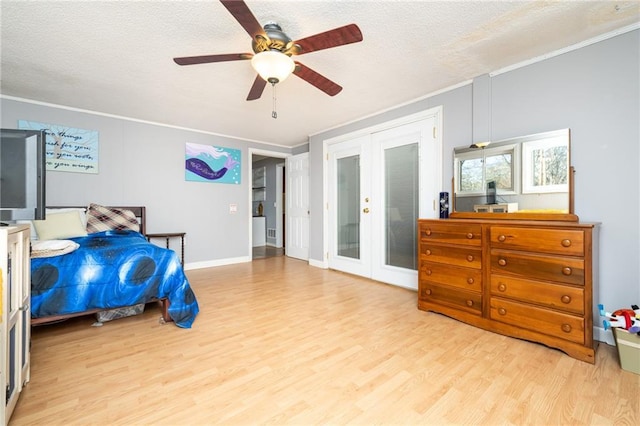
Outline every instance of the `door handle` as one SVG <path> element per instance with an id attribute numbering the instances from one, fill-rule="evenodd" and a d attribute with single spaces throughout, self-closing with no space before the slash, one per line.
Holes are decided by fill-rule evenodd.
<path id="1" fill-rule="evenodd" d="M 369 213 L 370 209 L 369 211 L 369 208 L 364 208 L 363 211 L 365 213 Z"/>

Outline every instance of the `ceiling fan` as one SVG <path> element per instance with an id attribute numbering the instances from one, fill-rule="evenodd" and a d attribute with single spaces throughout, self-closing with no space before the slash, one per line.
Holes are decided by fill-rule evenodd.
<path id="1" fill-rule="evenodd" d="M 259 72 L 249 92 L 247 100 L 255 100 L 260 98 L 268 81 L 273 85 L 283 80 L 292 73 L 329 95 L 334 96 L 341 91 L 342 87 L 308 67 L 297 61 L 293 61 L 291 56 L 298 55 L 362 41 L 362 33 L 356 24 L 350 24 L 308 37 L 294 41 L 285 33 L 277 23 L 269 22 L 262 27 L 246 4 L 243 0 L 219 0 L 251 37 L 253 53 L 221 54 L 173 58 L 178 65 L 189 65 L 240 60 L 251 60 L 253 67 Z M 275 71 L 264 71 L 265 64 L 269 67 L 275 67 Z"/>

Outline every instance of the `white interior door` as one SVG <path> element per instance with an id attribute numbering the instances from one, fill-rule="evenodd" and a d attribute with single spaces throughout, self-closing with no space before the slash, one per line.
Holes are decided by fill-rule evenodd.
<path id="1" fill-rule="evenodd" d="M 417 218 L 422 217 L 435 217 L 436 200 L 441 183 L 441 157 L 436 139 L 438 116 L 434 115 L 424 119 L 392 127 L 328 146 L 328 206 L 329 244 L 328 267 L 404 287 L 417 289 Z"/>
<path id="2" fill-rule="evenodd" d="M 372 195 L 375 212 L 372 216 L 373 223 L 373 234 L 377 236 L 372 242 L 372 278 L 384 282 L 392 283 L 404 287 L 417 288 L 417 220 L 419 216 L 419 154 L 421 142 L 423 137 L 422 130 L 423 123 L 414 123 L 372 134 L 372 144 L 374 148 L 373 169 L 379 171 L 370 177 L 374 180 Z"/>
<path id="3" fill-rule="evenodd" d="M 286 212 L 285 207 L 286 203 L 283 196 L 284 170 L 286 170 L 285 163 L 276 165 L 276 194 L 277 198 L 276 205 L 276 239 L 275 248 L 283 248 L 283 243 L 284 226 L 283 215 Z"/>
<path id="4" fill-rule="evenodd" d="M 308 153 L 298 154 L 287 158 L 286 167 L 287 181 L 285 193 L 286 193 L 286 238 L 285 251 L 286 255 L 292 257 L 304 260 L 308 260 L 309 254 L 309 160 Z"/>

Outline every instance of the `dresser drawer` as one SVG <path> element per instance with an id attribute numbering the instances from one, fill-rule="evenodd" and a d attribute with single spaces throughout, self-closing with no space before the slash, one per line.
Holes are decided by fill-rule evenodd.
<path id="1" fill-rule="evenodd" d="M 420 243 L 420 260 L 423 261 L 433 262 L 479 269 L 481 269 L 482 263 L 482 251 L 479 249 L 457 246 L 444 246 L 427 243 Z"/>
<path id="2" fill-rule="evenodd" d="M 582 317 L 557 312 L 523 304 L 495 297 L 492 297 L 490 301 L 491 308 L 490 313 L 491 319 L 544 334 L 581 344 L 584 344 L 585 337 L 584 320 Z"/>
<path id="3" fill-rule="evenodd" d="M 531 251 L 565 255 L 579 256 L 583 256 L 585 252 L 584 247 L 584 230 L 556 229 L 548 229 L 500 226 L 492 226 L 490 230 L 490 243 L 492 248 L 496 248 Z"/>
<path id="4" fill-rule="evenodd" d="M 420 283 L 419 298 L 424 301 L 448 306 L 478 315 L 481 315 L 482 307 L 482 297 L 480 293 L 461 290 L 452 287 L 442 286 L 427 282 L 428 283 Z"/>
<path id="5" fill-rule="evenodd" d="M 502 275 L 492 275 L 490 280 L 491 294 L 512 299 L 516 299 L 527 302 L 577 314 L 584 314 L 584 288 L 542 282 Z"/>
<path id="6" fill-rule="evenodd" d="M 436 283 L 453 286 L 462 289 L 480 292 L 482 289 L 482 273 L 480 269 L 456 267 L 439 263 L 420 261 L 420 269 L 419 274 L 421 280 Z"/>
<path id="7" fill-rule="evenodd" d="M 453 244 L 460 244 L 480 247 L 482 242 L 481 235 L 481 226 L 476 224 L 465 224 L 443 221 L 431 221 L 429 222 L 421 222 L 419 226 L 419 237 L 421 241 L 429 241 Z"/>
<path id="8" fill-rule="evenodd" d="M 492 249 L 490 259 L 490 270 L 491 274 L 505 274 L 516 275 L 534 279 L 579 285 L 584 285 L 584 259 L 579 258 L 529 254 L 515 251 L 511 251 Z"/>

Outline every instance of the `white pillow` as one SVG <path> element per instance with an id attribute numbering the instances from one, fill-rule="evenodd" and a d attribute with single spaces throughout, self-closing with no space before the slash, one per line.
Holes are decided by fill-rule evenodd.
<path id="1" fill-rule="evenodd" d="M 46 208 L 46 213 L 45 220 L 50 216 L 54 214 L 65 213 L 71 211 L 77 211 L 80 215 L 84 228 L 86 228 L 87 219 L 86 212 L 86 208 L 74 208 L 71 207 L 67 208 Z M 39 237 L 33 223 L 33 221 L 29 220 L 19 220 L 15 223 L 22 224 L 29 224 L 31 229 L 31 240 L 38 240 Z"/>
<path id="2" fill-rule="evenodd" d="M 83 207 L 78 208 L 70 207 L 66 207 L 64 208 L 46 208 L 46 214 L 47 216 L 51 214 L 65 213 L 71 211 L 76 211 L 80 214 L 81 220 L 84 226 L 86 227 L 87 219 L 86 212 L 86 208 L 81 208 Z M 45 219 L 47 218 L 46 216 Z"/>
<path id="3" fill-rule="evenodd" d="M 78 237 L 87 235 L 86 229 L 80 214 L 77 210 L 47 215 L 44 221 L 37 220 L 33 221 L 39 239 L 43 240 L 62 239 Z"/>

